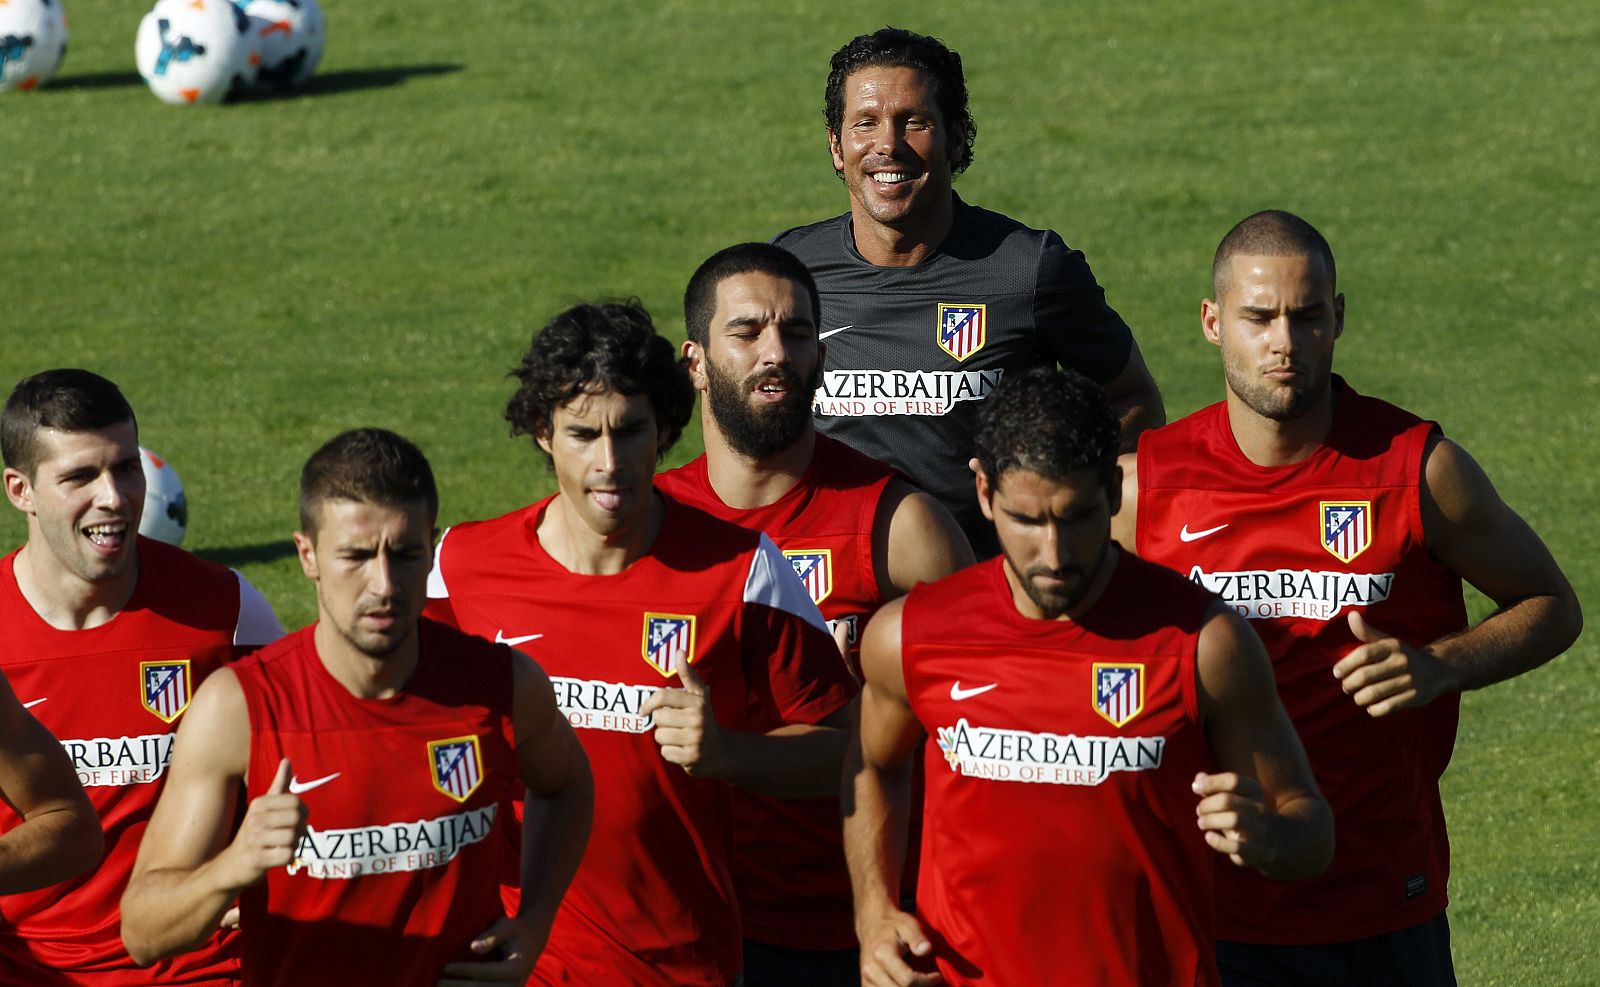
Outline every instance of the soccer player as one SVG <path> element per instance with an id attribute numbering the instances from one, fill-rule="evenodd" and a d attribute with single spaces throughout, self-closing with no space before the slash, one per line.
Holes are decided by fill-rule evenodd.
<path id="1" fill-rule="evenodd" d="M 838 648 L 790 563 L 765 535 L 721 521 L 655 490 L 655 463 L 677 438 L 693 410 L 693 389 L 669 342 L 657 335 L 645 310 L 632 303 L 577 306 L 558 315 L 537 333 L 516 374 L 521 383 L 505 412 L 515 434 L 529 434 L 554 468 L 557 493 L 497 519 L 453 527 L 442 537 L 430 596 L 466 630 L 499 640 L 524 641 L 553 677 L 557 698 L 593 761 L 597 788 L 595 834 L 535 974 L 535 982 L 674 987 L 731 984 L 741 971 L 741 934 L 730 868 L 733 833 L 732 785 L 775 797 L 815 797 L 836 792 L 856 688 Z"/>
<path id="2" fill-rule="evenodd" d="M 824 356 L 817 338 L 818 298 L 810 273 L 791 253 L 769 244 L 748 243 L 721 250 L 700 266 L 686 288 L 684 358 L 701 403 L 705 456 L 657 478 L 657 488 L 708 513 L 766 533 L 800 573 L 814 602 L 852 653 L 867 618 L 888 600 L 973 562 L 970 546 L 948 511 L 883 465 L 815 431 L 810 408 Z M 842 851 L 837 797 L 795 802 L 739 792 L 735 799 L 738 825 L 734 876 L 745 930 L 746 987 L 819 987 L 860 982 L 848 877 Z"/>
<path id="3" fill-rule="evenodd" d="M 424 603 L 438 501 L 431 469 L 418 448 L 390 431 L 362 429 L 340 433 L 311 456 L 302 471 L 296 547 L 304 574 L 317 585 L 318 621 L 208 679 L 180 730 L 171 778 L 154 814 L 124 899 L 123 936 L 141 962 L 182 952 L 204 939 L 239 897 L 244 985 L 525 983 L 585 844 L 592 812 L 592 784 L 581 748 L 556 707 L 548 679 L 529 657 L 419 617 Z M 506 917 L 498 879 L 515 843 L 504 834 L 520 784 L 527 786 L 519 913 Z M 250 798 L 241 822 L 234 812 L 242 789 Z"/>
<path id="4" fill-rule="evenodd" d="M 889 603 L 865 630 L 860 734 L 865 765 L 854 781 L 854 807 L 845 825 L 866 984 L 1213 984 L 1211 857 L 1283 879 L 1318 873 L 1332 852 L 1332 820 L 1275 691 L 1267 653 L 1241 617 L 1180 575 L 1127 554 L 1110 541 L 1110 520 L 1120 496 L 1116 421 L 1101 389 L 1080 375 L 1040 368 L 1007 378 L 979 413 L 976 497 L 997 530 L 1003 554 Z M 894 901 L 906 822 L 906 774 L 917 746 L 925 745 L 926 796 L 917 916 L 901 912 Z"/>
<path id="5" fill-rule="evenodd" d="M 114 383 L 86 370 L 56 369 L 19 381 L 6 402 L 0 424 L 7 498 L 28 519 L 26 544 L 0 561 L 0 668 L 27 710 L 59 738 L 102 823 L 106 858 L 97 870 L 61 885 L 6 899 L 0 935 L 0 983 L 33 985 L 232 984 L 237 972 L 237 953 L 214 927 L 196 953 L 140 971 L 120 942 L 118 904 L 172 755 L 174 733 L 201 682 L 224 663 L 283 633 L 267 602 L 240 574 L 137 534 L 145 491 L 134 412 Z M 20 821 L 13 806 L 0 805 L 0 831 Z"/>
<path id="6" fill-rule="evenodd" d="M 0 796 L 20 821 L 0 834 L 0 896 L 33 891 L 79 876 L 92 869 L 101 859 L 104 841 L 97 817 L 62 746 L 19 702 L 4 677 L 0 675 Z"/>
<path id="7" fill-rule="evenodd" d="M 1006 374 L 1037 366 L 1067 365 L 1104 383 L 1122 417 L 1125 449 L 1137 431 L 1164 422 L 1161 398 L 1127 326 L 1106 300 L 1083 256 L 1053 232 L 1033 230 L 1008 217 L 967 204 L 952 190 L 952 179 L 970 165 L 975 134 L 960 56 L 933 38 L 889 27 L 853 39 L 834 54 L 824 97 L 831 160 L 849 195 L 849 211 L 828 221 L 789 230 L 773 241 L 795 253 L 814 273 L 827 317 L 822 334 L 830 356 L 814 405 L 822 432 L 896 468 L 940 500 L 958 519 L 980 558 L 995 554 L 994 534 L 972 502 L 967 464 L 978 404 Z"/>
<path id="8" fill-rule="evenodd" d="M 1454 984 L 1445 910 L 1448 848 L 1438 782 L 1454 747 L 1459 694 L 1533 669 L 1569 647 L 1582 623 L 1572 588 L 1536 534 L 1501 499 L 1479 465 L 1432 422 L 1357 392 L 1330 370 L 1345 316 L 1331 249 L 1320 233 L 1293 214 L 1270 210 L 1250 216 L 1225 235 L 1214 257 L 1213 292 L 1200 308 L 1204 336 L 1221 349 L 1227 398 L 1142 439 L 1136 456 L 1124 456 L 1125 498 L 1116 529 L 1119 542 L 1211 589 L 1256 627 L 1272 655 L 1280 693 L 1339 822 L 1333 866 L 1319 879 L 1288 885 L 1225 869 L 1218 878 L 1219 962 L 1233 984 Z M 1496 602 L 1497 612 L 1468 630 L 1460 580 L 1465 579 Z"/>

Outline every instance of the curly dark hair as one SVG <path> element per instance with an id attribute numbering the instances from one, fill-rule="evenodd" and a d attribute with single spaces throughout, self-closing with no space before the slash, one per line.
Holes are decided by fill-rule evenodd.
<path id="1" fill-rule="evenodd" d="M 1023 469 L 1051 480 L 1065 480 L 1069 473 L 1094 469 L 1110 495 L 1116 494 L 1119 425 L 1103 387 L 1079 373 L 1039 367 L 1017 375 L 1008 375 L 980 408 L 974 453 L 994 490 L 1006 470 Z"/>
<path id="2" fill-rule="evenodd" d="M 581 394 L 610 390 L 627 396 L 648 395 L 663 439 L 658 450 L 658 460 L 675 444 L 692 413 L 695 394 L 686 370 L 678 362 L 673 344 L 657 333 L 650 316 L 636 298 L 623 301 L 576 305 L 558 314 L 535 335 L 519 366 L 509 374 L 521 382 L 504 409 L 513 436 L 549 437 L 555 410 Z"/>
<path id="3" fill-rule="evenodd" d="M 871 34 L 857 36 L 833 54 L 825 94 L 825 117 L 830 134 L 840 133 L 844 107 L 844 86 L 849 76 L 865 68 L 911 68 L 927 74 L 932 80 L 935 100 L 947 126 L 961 128 L 962 140 L 959 156 L 952 166 L 952 175 L 959 175 L 970 165 L 977 128 L 968 108 L 968 96 L 960 55 L 937 39 L 899 28 L 885 27 Z"/>

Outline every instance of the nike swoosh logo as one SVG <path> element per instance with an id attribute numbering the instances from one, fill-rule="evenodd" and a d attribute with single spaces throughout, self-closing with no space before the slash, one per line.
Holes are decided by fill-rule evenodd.
<path id="1" fill-rule="evenodd" d="M 1190 532 L 1185 524 L 1180 532 L 1180 540 L 1186 543 L 1195 541 L 1206 537 L 1229 527 L 1228 522 L 1214 527 L 1194 532 Z"/>
<path id="2" fill-rule="evenodd" d="M 829 330 L 819 333 L 818 340 L 824 340 L 848 329 L 854 328 L 853 324 Z"/>
<path id="3" fill-rule="evenodd" d="M 504 636 L 502 631 L 497 629 L 495 643 L 505 644 L 513 647 L 519 644 L 538 639 L 543 637 L 544 633 L 537 633 L 528 635 L 509 637 Z"/>
<path id="4" fill-rule="evenodd" d="M 47 700 L 47 697 L 27 702 L 23 704 L 23 709 L 29 709 Z"/>
<path id="5" fill-rule="evenodd" d="M 296 778 L 291 778 L 288 788 L 289 793 L 298 795 L 326 784 L 339 777 L 342 772 L 336 772 L 325 777 L 302 783 Z"/>
<path id="6" fill-rule="evenodd" d="M 951 687 L 950 694 L 951 700 L 960 701 L 971 698 L 997 688 L 998 683 L 993 683 L 983 686 L 966 689 L 961 688 L 958 680 Z"/>

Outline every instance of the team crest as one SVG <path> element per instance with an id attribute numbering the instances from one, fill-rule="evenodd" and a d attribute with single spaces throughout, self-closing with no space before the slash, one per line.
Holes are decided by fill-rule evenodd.
<path id="1" fill-rule="evenodd" d="M 691 664 L 695 661 L 695 617 L 691 615 L 653 613 L 647 612 L 644 617 L 644 630 L 642 651 L 645 661 L 668 679 L 675 674 L 678 663 Z"/>
<path id="2" fill-rule="evenodd" d="M 191 697 L 190 660 L 173 661 L 140 662 L 141 697 L 144 708 L 169 725 L 186 709 Z"/>
<path id="3" fill-rule="evenodd" d="M 986 308 L 985 304 L 961 305 L 938 302 L 936 336 L 940 348 L 959 361 L 963 361 L 984 347 L 986 340 Z"/>
<path id="4" fill-rule="evenodd" d="M 832 592 L 831 573 L 831 550 L 809 550 L 783 551 L 784 556 L 789 560 L 795 571 L 804 583 L 812 601 L 819 606 Z"/>
<path id="5" fill-rule="evenodd" d="M 1352 561 L 1370 546 L 1373 521 L 1372 507 L 1370 502 L 1320 502 L 1321 540 L 1324 548 L 1341 561 L 1347 563 Z"/>
<path id="6" fill-rule="evenodd" d="M 1145 667 L 1142 663 L 1094 663 L 1092 667 L 1093 685 L 1093 704 L 1097 713 L 1115 726 L 1122 727 L 1142 712 L 1144 703 Z"/>
<path id="7" fill-rule="evenodd" d="M 437 790 L 458 802 L 464 802 L 482 782 L 482 771 L 479 740 L 475 735 L 427 742 L 427 749 L 432 783 Z"/>

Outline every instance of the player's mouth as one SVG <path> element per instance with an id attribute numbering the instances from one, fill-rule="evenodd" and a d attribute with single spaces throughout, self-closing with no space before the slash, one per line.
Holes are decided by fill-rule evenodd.
<path id="1" fill-rule="evenodd" d="M 620 488 L 591 488 L 588 494 L 596 506 L 609 513 L 614 513 L 621 509 L 631 494 L 631 491 Z"/>
<path id="2" fill-rule="evenodd" d="M 129 524 L 124 521 L 100 523 L 86 526 L 82 529 L 85 536 L 98 550 L 105 554 L 114 554 L 122 549 L 128 539 Z"/>
<path id="3" fill-rule="evenodd" d="M 1263 374 L 1270 379 L 1282 382 L 1291 382 L 1304 378 L 1304 371 L 1299 367 L 1292 365 L 1269 368 Z"/>
<path id="4" fill-rule="evenodd" d="M 778 403 L 784 400 L 794 389 L 789 379 L 785 377 L 773 376 L 762 379 L 752 388 L 752 392 L 758 401 L 765 403 Z"/>
<path id="5" fill-rule="evenodd" d="M 907 186 L 922 175 L 920 171 L 906 168 L 871 172 L 868 177 L 875 186 L 884 191 L 894 191 Z"/>

